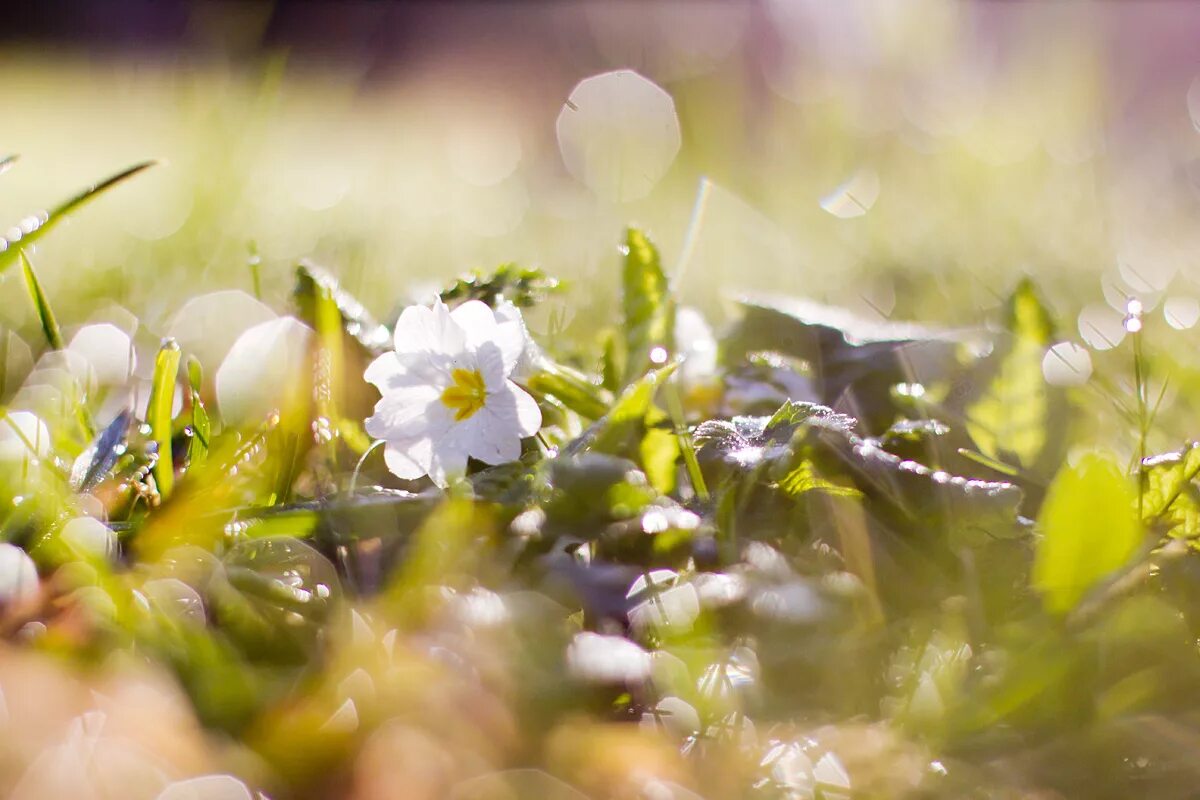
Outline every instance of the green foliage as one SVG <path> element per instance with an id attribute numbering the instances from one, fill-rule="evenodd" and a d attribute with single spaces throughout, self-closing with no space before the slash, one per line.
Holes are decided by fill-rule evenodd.
<path id="1" fill-rule="evenodd" d="M 1065 393 L 1063 389 L 1046 384 L 1042 372 L 1042 362 L 1047 348 L 1054 343 L 1054 322 L 1031 281 L 1025 279 L 1016 289 L 1008 300 L 1005 318 L 1007 337 L 970 377 L 973 389 L 965 393 L 962 405 L 967 431 L 985 456 L 1047 475 L 1052 473 L 1061 459 L 1067 421 Z"/>
<path id="2" fill-rule="evenodd" d="M 156 443 L 158 456 L 154 469 L 154 476 L 159 496 L 165 499 L 170 495 L 174 485 L 174 464 L 172 448 L 173 429 L 172 412 L 181 355 L 178 344 L 173 340 L 167 339 L 161 346 L 156 357 L 150 395 L 147 407 L 147 422 L 150 426 L 152 439 Z"/>
<path id="3" fill-rule="evenodd" d="M 563 450 L 566 455 L 576 455 L 589 449 L 617 454 L 624 453 L 633 448 L 646 432 L 647 428 L 661 422 L 665 415 L 652 404 L 657 391 L 677 368 L 677 363 L 671 363 L 645 375 L 624 390 L 605 415 L 595 422 Z"/>
<path id="4" fill-rule="evenodd" d="M 1200 487 L 1196 484 L 1200 475 L 1200 445 L 1193 442 L 1180 451 L 1147 458 L 1142 463 L 1141 509 L 1143 522 L 1151 529 L 1162 528 L 1168 536 L 1188 541 L 1193 546 L 1200 546 Z"/>
<path id="5" fill-rule="evenodd" d="M 611 395 L 577 371 L 563 365 L 547 361 L 540 364 L 540 369 L 528 378 L 526 386 L 536 395 L 553 397 L 568 409 L 585 418 L 595 420 L 604 415 L 611 400 Z"/>
<path id="6" fill-rule="evenodd" d="M 1142 528 L 1135 511 L 1135 493 L 1130 481 L 1112 461 L 1100 455 L 1090 454 L 1081 459 L 1078 465 L 1063 467 L 1052 483 L 1038 520 L 1040 535 L 1032 575 L 1033 584 L 1042 594 L 1047 611 L 1062 615 L 1073 609 L 1090 589 L 1128 563 L 1143 540 Z"/>
<path id="7" fill-rule="evenodd" d="M 32 301 L 44 335 L 50 348 L 54 350 L 62 350 L 65 346 L 56 318 L 33 267 L 24 250 L 20 249 L 20 256 L 25 284 Z"/>
<path id="8" fill-rule="evenodd" d="M 191 416 L 191 436 L 188 447 L 188 464 L 202 462 L 207 455 L 211 436 L 211 423 L 201 396 L 201 388 L 203 384 L 203 376 L 201 364 L 193 357 L 188 357 L 187 370 L 190 396 Z"/>
<path id="9" fill-rule="evenodd" d="M 662 348 L 664 353 L 671 353 L 674 349 L 675 302 L 671 295 L 667 278 L 663 270 L 658 250 L 640 230 L 628 228 L 623 249 L 622 290 L 623 324 L 625 357 L 624 384 L 628 385 L 642 376 L 651 364 L 651 353 L 656 348 Z"/>
<path id="10" fill-rule="evenodd" d="M 42 212 L 27 219 L 27 223 L 14 229 L 19 233 L 8 233 L 0 242 L 0 274 L 11 267 L 18 254 L 32 247 L 52 229 L 66 218 L 110 189 L 155 165 L 155 161 L 146 161 L 132 166 L 102 181 L 87 188 L 48 212 Z"/>
<path id="11" fill-rule="evenodd" d="M 505 299 L 519 307 L 530 307 L 539 303 L 549 295 L 558 291 L 560 287 L 557 280 L 547 275 L 539 268 L 524 267 L 512 262 L 500 265 L 489 275 L 478 271 L 460 278 L 449 288 L 440 293 L 441 301 L 450 304 L 476 299 L 494 307 L 500 299 Z"/>
<path id="12" fill-rule="evenodd" d="M 678 360 L 652 365 L 650 349 L 673 350 L 675 301 L 653 244 L 631 228 L 623 271 L 623 326 L 614 335 L 549 340 L 517 379 L 541 405 L 544 425 L 509 464 L 469 463 L 467 477 L 443 492 L 426 480 L 397 480 L 361 428 L 379 396 L 360 376 L 392 339 L 330 272 L 306 263 L 296 269 L 292 311 L 313 329 L 311 397 L 255 430 L 222 429 L 209 421 L 210 387 L 193 357 L 179 386 L 181 353 L 169 340 L 157 352 L 145 420 L 128 406 L 87 437 L 55 418 L 52 450 L 42 455 L 11 412 L 0 448 L 0 532 L 37 561 L 39 597 L 3 605 L 10 638 L 75 662 L 111 665 L 125 651 L 171 670 L 197 720 L 220 735 L 223 770 L 260 775 L 263 791 L 282 798 L 345 791 L 371 758 L 392 764 L 394 754 L 495 776 L 533 765 L 558 776 L 660 764 L 716 797 L 834 795 L 841 767 L 823 758 L 868 741 L 887 770 L 916 762 L 903 787 L 931 797 L 963 797 L 995 782 L 995 768 L 1049 748 L 1072 764 L 1110 763 L 1094 749 L 1136 719 L 1171 719 L 1181 698 L 1200 696 L 1200 605 L 1194 552 L 1170 539 L 1200 540 L 1200 448 L 1142 460 L 1139 491 L 1116 463 L 1093 455 L 1060 470 L 1043 502 L 1037 472 L 1059 459 L 1066 396 L 1041 384 L 1040 357 L 1053 336 L 1049 312 L 1028 283 L 1010 299 L 1006 331 L 981 361 L 966 352 L 983 334 L 860 320 L 819 303 L 776 297 L 745 301 L 702 397 L 680 374 Z M 442 298 L 532 305 L 556 284 L 538 271 L 504 265 L 493 275 L 459 280 Z M 51 347 L 63 340 L 32 266 L 25 264 L 26 283 Z M 888 795 L 859 783 L 863 767 L 853 762 L 853 793 Z M 951 765 L 952 782 L 924 767 L 933 760 Z M 1049 786 L 1038 758 L 1019 762 Z"/>

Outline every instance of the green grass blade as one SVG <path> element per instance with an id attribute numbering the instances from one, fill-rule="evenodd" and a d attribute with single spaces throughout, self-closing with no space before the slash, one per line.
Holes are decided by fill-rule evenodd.
<path id="1" fill-rule="evenodd" d="M 165 501 L 173 488 L 174 476 L 172 445 L 172 411 L 177 373 L 180 361 L 180 348 L 173 339 L 165 339 L 156 356 L 151 392 L 147 409 L 147 421 L 151 429 L 151 438 L 157 443 L 158 456 L 153 473 L 160 497 Z"/>
<path id="2" fill-rule="evenodd" d="M 51 350 L 62 350 L 65 346 L 59 325 L 30 260 L 22 247 L 19 251 L 25 283 L 47 342 Z M 89 441 L 96 435 L 96 428 L 85 401 L 87 387 L 79 386 L 76 398 L 75 409 L 76 417 L 85 439 Z"/>
<path id="3" fill-rule="evenodd" d="M 201 390 L 203 379 L 202 368 L 199 361 L 193 356 L 189 356 L 187 364 L 187 371 L 189 380 L 192 420 L 192 437 L 189 443 L 188 460 L 190 464 L 202 463 L 207 456 L 211 432 L 210 420 L 201 398 Z"/>
<path id="4" fill-rule="evenodd" d="M 26 286 L 39 319 L 44 334 L 51 349 L 56 350 L 61 350 L 65 347 L 59 326 L 35 271 L 23 248 L 18 251 L 22 265 Z"/>
<path id="5" fill-rule="evenodd" d="M 104 192 L 150 167 L 155 165 L 157 161 L 145 161 L 130 167 L 88 188 L 49 211 L 29 217 L 27 223 L 18 228 L 15 236 L 6 236 L 0 239 L 0 274 L 8 269 L 16 260 L 18 251 L 35 244 L 62 220 Z"/>

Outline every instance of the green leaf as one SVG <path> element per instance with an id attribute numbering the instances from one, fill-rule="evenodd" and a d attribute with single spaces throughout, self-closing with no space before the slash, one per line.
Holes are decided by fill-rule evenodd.
<path id="1" fill-rule="evenodd" d="M 30 261 L 23 248 L 19 251 L 26 286 L 32 300 L 44 334 L 51 350 L 62 350 L 65 346 L 59 326 L 42 287 Z M 85 439 L 90 440 L 95 436 L 96 431 L 94 422 L 85 404 L 86 388 L 79 387 L 74 406 L 75 414 Z"/>
<path id="2" fill-rule="evenodd" d="M 201 389 L 203 377 L 202 368 L 198 360 L 193 356 L 189 356 L 187 363 L 187 371 L 189 380 L 190 396 L 192 415 L 192 437 L 189 443 L 188 456 L 189 464 L 202 462 L 207 457 L 211 433 L 211 427 L 210 420 L 201 398 Z"/>
<path id="3" fill-rule="evenodd" d="M 640 444 L 639 449 L 640 460 L 647 478 L 652 486 L 661 494 L 670 494 L 676 487 L 677 474 L 676 465 L 681 453 L 679 440 L 673 431 L 663 428 L 652 428 L 647 431 Z"/>
<path id="4" fill-rule="evenodd" d="M 622 454 L 627 450 L 631 439 L 637 436 L 640 444 L 640 434 L 647 414 L 651 411 L 654 397 L 658 389 L 677 368 L 679 362 L 673 362 L 649 373 L 627 388 L 617 400 L 609 411 L 564 448 L 563 455 L 572 456 L 591 449 L 603 452 Z"/>
<path id="5" fill-rule="evenodd" d="M 966 396 L 962 406 L 967 431 L 984 456 L 1003 463 L 1011 463 L 1049 475 L 1061 461 L 1065 430 L 1066 400 L 1065 390 L 1047 384 L 1043 378 L 1042 361 L 1054 338 L 1054 324 L 1031 280 L 1022 281 L 1008 301 L 1005 325 L 1010 336 L 1006 346 L 998 346 L 996 352 L 980 365 L 974 376 L 975 391 Z"/>
<path id="6" fill-rule="evenodd" d="M 151 429 L 151 438 L 157 445 L 158 456 L 153 472 L 159 494 L 165 500 L 173 489 L 174 477 L 174 467 L 172 449 L 172 411 L 177 373 L 180 361 L 180 348 L 173 339 L 165 339 L 156 356 L 150 397 L 147 408 L 147 421 Z"/>
<path id="7" fill-rule="evenodd" d="M 1064 614 L 1072 609 L 1094 585 L 1127 563 L 1137 550 L 1142 537 L 1142 529 L 1134 511 L 1135 493 L 1130 481 L 1118 466 L 1109 459 L 1090 453 L 1076 466 L 1064 466 L 1054 478 L 1037 522 L 1042 537 L 1038 544 L 1032 574 L 1033 585 L 1042 593 L 1045 607 L 1052 613 Z"/>
<path id="8" fill-rule="evenodd" d="M 860 491 L 852 486 L 834 482 L 824 477 L 817 471 L 813 462 L 806 458 L 799 458 L 795 464 L 777 483 L 777 487 L 790 497 L 796 498 L 808 492 L 816 491 L 835 496 L 859 498 L 863 495 Z"/>
<path id="9" fill-rule="evenodd" d="M 1147 527 L 1163 526 L 1168 536 L 1189 540 L 1193 546 L 1200 546 L 1200 489 L 1196 481 L 1200 473 L 1200 443 L 1192 442 L 1181 451 L 1145 458 L 1142 463 L 1143 481 L 1141 503 L 1143 520 Z"/>
<path id="10" fill-rule="evenodd" d="M 622 278 L 623 292 L 623 327 L 626 347 L 625 384 L 629 384 L 643 375 L 651 364 L 650 353 L 657 346 L 671 352 L 674 347 L 675 304 L 656 248 L 643 233 L 633 228 L 628 228 L 626 237 Z"/>
<path id="11" fill-rule="evenodd" d="M 878 440 L 858 436 L 852 431 L 856 420 L 819 404 L 788 402 L 771 417 L 735 417 L 731 420 L 710 420 L 696 427 L 697 456 L 714 484 L 730 486 L 738 482 L 762 482 L 790 499 L 797 499 L 814 490 L 827 495 L 869 497 L 877 512 L 887 511 L 889 516 L 928 536 L 933 530 L 944 530 L 955 544 L 973 545 L 1024 534 L 1017 515 L 1022 496 L 1021 489 L 1011 483 L 980 480 L 950 474 L 886 451 Z"/>
<path id="12" fill-rule="evenodd" d="M 884 430 L 896 419 L 898 407 L 889 390 L 896 384 L 917 382 L 931 387 L 961 370 L 960 355 L 988 340 L 979 331 L 942 329 L 909 322 L 864 320 L 841 308 L 774 293 L 737 299 L 743 314 L 721 341 L 722 362 L 765 389 L 782 389 L 774 401 L 802 393 L 833 407 L 850 391 L 853 395 L 856 415 L 869 430 Z"/>
<path id="13" fill-rule="evenodd" d="M 47 342 L 52 350 L 62 350 L 65 346 L 58 323 L 34 269 L 23 248 L 19 252 L 23 270 L 25 283 Z"/>
<path id="14" fill-rule="evenodd" d="M 381 325 L 354 296 L 344 289 L 330 272 L 309 262 L 303 262 L 296 268 L 296 282 L 293 293 L 301 318 L 319 331 L 327 346 L 333 346 L 333 337 L 339 327 L 371 356 L 376 356 L 391 349 L 391 335 L 385 326 Z M 339 352 L 342 348 L 339 341 L 337 345 Z"/>
<path id="15" fill-rule="evenodd" d="M 531 307 L 559 289 L 559 282 L 538 268 L 532 268 L 509 262 L 502 264 L 490 275 L 477 271 L 459 278 L 451 287 L 440 293 L 440 299 L 447 304 L 462 302 L 473 299 L 480 300 L 493 308 L 501 298 L 508 300 L 518 307 Z"/>
<path id="16" fill-rule="evenodd" d="M 585 418 L 595 420 L 601 418 L 607 411 L 612 399 L 608 391 L 588 380 L 586 376 L 568 367 L 544 359 L 538 371 L 527 379 L 525 387 L 538 396 L 552 396 L 568 409 Z"/>
<path id="17" fill-rule="evenodd" d="M 321 624 L 328 620 L 340 600 L 341 586 L 336 570 L 326 557 L 311 546 L 291 535 L 265 535 L 238 541 L 225 556 L 222 577 L 216 577 L 209 584 L 210 604 L 221 621 L 221 627 L 246 654 L 254 658 L 282 662 L 303 663 L 314 656 L 321 640 Z M 264 523 L 264 533 L 274 527 L 271 523 Z M 290 515 L 282 524 L 291 524 L 293 519 Z M 308 523 L 301 519 L 293 521 L 303 526 Z"/>
<path id="18" fill-rule="evenodd" d="M 16 260 L 18 252 L 35 244 L 62 220 L 88 203 L 104 192 L 156 164 L 156 161 L 147 161 L 135 165 L 88 188 L 51 210 L 28 218 L 28 224 L 17 228 L 17 235 L 7 235 L 0 240 L 0 273 L 6 271 Z"/>

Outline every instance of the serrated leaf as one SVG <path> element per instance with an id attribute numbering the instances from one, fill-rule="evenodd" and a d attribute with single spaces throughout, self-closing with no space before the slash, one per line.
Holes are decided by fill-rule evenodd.
<path id="1" fill-rule="evenodd" d="M 953 406 L 963 414 L 966 430 L 982 454 L 990 458 L 1048 475 L 1054 471 L 1062 457 L 1067 399 L 1063 388 L 1047 385 L 1041 367 L 1046 350 L 1053 342 L 1055 326 L 1048 310 L 1042 302 L 1032 282 L 1027 279 L 1021 282 L 1008 301 L 1005 320 L 1008 337 L 974 372 L 971 378 L 972 391 L 965 393 L 961 402 Z"/>
<path id="2" fill-rule="evenodd" d="M 778 366 L 768 371 L 791 386 L 785 390 L 788 397 L 811 399 L 853 414 L 867 432 L 880 432 L 893 423 L 899 411 L 890 389 L 898 383 L 919 383 L 929 386 L 942 382 L 959 370 L 962 364 L 988 340 L 979 329 L 946 329 L 906 322 L 865 320 L 845 310 L 801 298 L 756 295 L 739 298 L 742 315 L 722 341 L 722 360 L 728 368 L 739 369 L 746 361 L 770 354 Z M 771 386 L 751 385 L 757 394 Z M 803 367 L 785 365 L 788 360 Z"/>
<path id="3" fill-rule="evenodd" d="M 860 437 L 853 432 L 853 419 L 816 404 L 787 403 L 771 417 L 743 417 L 705 422 L 695 429 L 698 454 L 708 469 L 717 473 L 713 479 L 741 476 L 743 480 L 760 480 L 794 498 L 814 489 L 841 496 L 861 494 L 870 498 L 876 509 L 922 529 L 934 522 L 946 529 L 959 543 L 968 544 L 1018 535 L 1022 530 L 1016 519 L 1023 492 L 1012 483 L 978 480 L 950 474 L 885 451 L 877 440 Z"/>
<path id="4" fill-rule="evenodd" d="M 1200 545 L 1200 486 L 1196 485 L 1200 473 L 1200 443 L 1193 442 L 1180 451 L 1146 458 L 1142 463 L 1142 518 L 1147 527 L 1162 526 L 1168 536 L 1188 540 L 1194 546 Z"/>
<path id="5" fill-rule="evenodd" d="M 1065 465 L 1054 478 L 1036 524 L 1041 534 L 1033 564 L 1032 583 L 1042 594 L 1046 610 L 1061 615 L 1073 609 L 1093 586 L 1129 562 L 1142 540 L 1142 529 L 1135 512 L 1136 495 L 1130 481 L 1119 467 L 1109 459 L 1096 454 L 1088 454 L 1075 466 Z"/>
<path id="6" fill-rule="evenodd" d="M 813 463 L 806 459 L 800 459 L 798 463 L 776 482 L 777 487 L 789 496 L 794 498 L 811 491 L 817 491 L 834 496 L 851 497 L 861 497 L 862 493 L 853 486 L 834 482 L 823 476 L 817 471 Z"/>
<path id="7" fill-rule="evenodd" d="M 626 233 L 622 279 L 623 329 L 625 337 L 626 361 L 623 381 L 626 385 L 639 378 L 651 365 L 651 351 L 655 348 L 664 348 L 668 353 L 674 350 L 674 336 L 675 304 L 657 249 L 641 231 L 630 227 Z"/>
<path id="8" fill-rule="evenodd" d="M 451 287 L 440 293 L 440 299 L 445 303 L 450 304 L 476 299 L 494 308 L 501 297 L 519 307 L 533 306 L 559 289 L 559 282 L 538 268 L 524 267 L 515 263 L 509 262 L 500 265 L 490 275 L 477 271 L 459 278 Z"/>
<path id="9" fill-rule="evenodd" d="M 126 169 L 86 189 L 48 212 L 29 216 L 22 224 L 16 227 L 17 235 L 6 235 L 0 242 L 0 273 L 6 271 L 15 262 L 19 249 L 26 249 L 35 244 L 62 220 L 103 193 L 157 163 L 153 161 L 146 161 Z"/>

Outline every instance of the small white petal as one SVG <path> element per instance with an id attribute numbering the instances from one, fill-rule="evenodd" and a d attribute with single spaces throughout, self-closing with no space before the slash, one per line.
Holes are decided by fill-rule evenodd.
<path id="1" fill-rule="evenodd" d="M 513 461 L 520 457 L 520 438 L 509 419 L 498 415 L 490 397 L 489 403 L 468 421 L 477 420 L 468 452 L 470 456 L 488 464 L 494 465 Z"/>
<path id="2" fill-rule="evenodd" d="M 430 442 L 424 439 L 426 446 L 423 448 L 415 443 L 402 446 L 389 443 L 385 445 L 384 456 L 386 465 L 391 473 L 397 477 L 406 480 L 415 480 L 424 476 L 428 470 L 428 464 L 417 460 L 420 454 L 428 455 Z"/>
<path id="3" fill-rule="evenodd" d="M 448 435 L 440 440 L 433 442 L 432 458 L 428 472 L 430 478 L 439 486 L 443 488 L 448 486 L 451 478 L 456 478 L 465 475 L 468 457 L 466 448 L 453 436 Z"/>
<path id="4" fill-rule="evenodd" d="M 433 311 L 424 305 L 415 305 L 404 308 L 395 325 L 393 337 L 394 346 L 396 353 L 419 352 L 430 352 L 436 344 L 436 339 L 431 333 L 433 326 Z"/>
<path id="5" fill-rule="evenodd" d="M 364 372 L 363 376 L 364 380 L 374 385 L 382 391 L 387 389 L 394 379 L 400 378 L 405 374 L 395 352 L 391 351 L 379 356 L 370 363 Z"/>
<path id="6" fill-rule="evenodd" d="M 373 438 L 391 441 L 425 435 L 430 428 L 430 405 L 440 405 L 441 390 L 436 386 L 421 385 L 386 391 L 376 405 L 374 415 L 365 420 L 365 428 Z"/>
<path id="7" fill-rule="evenodd" d="M 394 338 L 396 352 L 402 356 L 409 353 L 455 356 L 461 353 L 465 347 L 466 337 L 461 327 L 452 319 L 448 308 L 437 300 L 433 307 L 411 306 L 404 310 L 396 324 Z"/>
<path id="8" fill-rule="evenodd" d="M 496 339 L 497 331 L 497 325 L 494 313 L 485 303 L 477 300 L 471 300 L 461 304 L 450 313 L 451 318 L 459 325 L 465 334 L 467 346 L 471 348 L 476 348 L 485 343 L 492 342 Z"/>
<path id="9" fill-rule="evenodd" d="M 508 387 L 515 400 L 515 404 L 517 427 L 517 433 L 522 437 L 532 436 L 540 430 L 542 422 L 542 414 L 536 400 L 523 389 L 509 380 Z"/>
<path id="10" fill-rule="evenodd" d="M 475 353 L 475 364 L 480 373 L 489 392 L 498 390 L 503 387 L 507 377 L 504 355 L 498 345 L 494 342 L 487 342 L 480 345 Z"/>
<path id="11" fill-rule="evenodd" d="M 534 365 L 541 354 L 529 333 L 519 308 L 509 301 L 503 301 L 495 308 L 495 317 L 498 323 L 497 342 L 505 359 L 505 375 L 510 376 L 514 373 L 525 375 L 533 371 Z"/>

